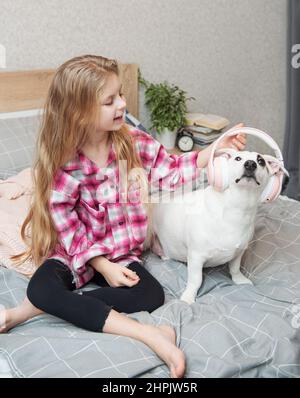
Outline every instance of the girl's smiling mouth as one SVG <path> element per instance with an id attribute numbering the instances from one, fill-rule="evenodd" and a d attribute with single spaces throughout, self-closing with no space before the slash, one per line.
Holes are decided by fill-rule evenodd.
<path id="1" fill-rule="evenodd" d="M 123 113 L 122 115 L 114 118 L 113 120 L 117 122 L 122 122 L 123 120 Z"/>

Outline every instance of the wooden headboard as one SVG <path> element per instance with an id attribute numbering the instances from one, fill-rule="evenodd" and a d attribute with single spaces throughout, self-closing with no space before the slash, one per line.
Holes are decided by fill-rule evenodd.
<path id="1" fill-rule="evenodd" d="M 51 69 L 44 69 L 42 70 L 37 70 L 9 72 L 0 72 L 0 112 L 11 112 L 16 111 L 42 108 L 47 91 L 55 70 Z M 128 111 L 138 118 L 138 64 L 120 64 L 120 72 L 122 83 L 122 91 L 124 92 L 126 99 Z"/>

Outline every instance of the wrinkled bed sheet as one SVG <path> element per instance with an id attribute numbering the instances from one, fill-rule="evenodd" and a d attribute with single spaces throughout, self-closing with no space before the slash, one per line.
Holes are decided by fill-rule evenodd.
<path id="1" fill-rule="evenodd" d="M 198 293 L 197 302 L 190 306 L 178 300 L 185 286 L 187 273 L 185 264 L 174 261 L 163 261 L 149 251 L 144 254 L 145 267 L 159 280 L 165 289 L 166 303 L 152 313 L 142 312 L 128 315 L 141 321 L 153 324 L 172 324 L 177 331 L 177 343 L 186 354 L 187 362 L 186 378 L 217 377 L 300 377 L 300 203 L 281 196 L 275 203 L 261 205 L 257 214 L 255 234 L 243 258 L 243 273 L 253 281 L 254 285 L 234 285 L 225 264 L 204 271 L 204 282 Z M 0 336 L 0 375 L 11 377 L 95 377 L 99 378 L 116 377 L 169 377 L 168 368 L 146 345 L 129 338 L 86 331 L 50 315 L 41 315 Z M 23 300 L 28 282 L 27 277 L 0 265 L 0 304 L 7 308 L 15 306 Z M 83 289 L 96 287 L 90 284 Z"/>

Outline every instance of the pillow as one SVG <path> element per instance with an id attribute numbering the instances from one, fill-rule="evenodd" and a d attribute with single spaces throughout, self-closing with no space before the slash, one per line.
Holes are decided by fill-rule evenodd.
<path id="1" fill-rule="evenodd" d="M 5 180 L 16 175 L 17 173 L 18 172 L 13 169 L 0 169 L 0 180 Z"/>
<path id="2" fill-rule="evenodd" d="M 40 121 L 41 110 L 31 110 L 29 111 L 25 111 L 6 113 L 0 113 L 0 179 L 5 179 L 16 174 L 24 169 L 32 166 L 33 159 L 33 155 L 35 147 L 36 139 Z"/>
<path id="3" fill-rule="evenodd" d="M 24 169 L 32 166 L 34 150 L 39 127 L 42 110 L 37 109 L 31 110 L 7 113 L 0 113 L 0 179 L 4 180 L 17 174 Z M 143 131 L 147 132 L 144 126 L 133 115 L 126 111 L 125 122 Z"/>

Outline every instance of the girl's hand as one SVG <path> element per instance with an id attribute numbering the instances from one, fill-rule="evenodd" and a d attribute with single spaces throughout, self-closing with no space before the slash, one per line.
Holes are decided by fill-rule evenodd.
<path id="1" fill-rule="evenodd" d="M 247 139 L 246 138 L 246 134 L 241 133 L 233 136 L 227 136 L 220 140 L 218 144 L 216 149 L 231 148 L 236 149 L 234 150 L 240 151 L 244 150 L 246 143 Z M 241 123 L 233 127 L 243 127 L 244 125 L 245 124 Z"/>
<path id="2" fill-rule="evenodd" d="M 111 287 L 115 287 L 126 286 L 131 287 L 137 284 L 140 279 L 138 275 L 133 271 L 129 269 L 125 266 L 120 265 L 116 263 L 113 263 L 106 259 L 103 262 L 103 259 L 101 263 L 98 267 L 96 263 L 93 266 L 97 271 L 101 273 L 107 282 Z"/>

